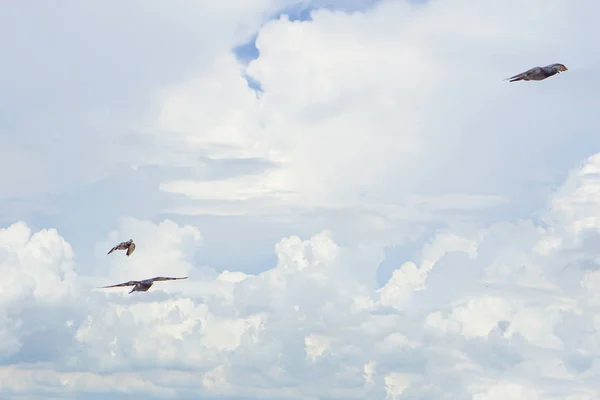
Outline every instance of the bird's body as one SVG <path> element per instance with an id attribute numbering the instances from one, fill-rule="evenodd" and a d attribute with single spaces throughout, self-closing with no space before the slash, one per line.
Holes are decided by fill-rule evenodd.
<path id="1" fill-rule="evenodd" d="M 525 81 L 540 81 L 557 74 L 569 70 L 565 65 L 559 63 L 555 63 L 542 67 L 535 67 L 528 70 L 524 72 L 511 77 L 506 79 L 512 82 L 524 80 Z"/>
<path id="2" fill-rule="evenodd" d="M 132 239 L 129 240 L 124 242 L 122 242 L 113 247 L 107 254 L 111 254 L 113 252 L 117 250 L 127 250 L 126 255 L 126 256 L 130 256 L 133 252 L 134 251 L 136 246 Z"/>
<path id="3" fill-rule="evenodd" d="M 139 281 L 129 281 L 124 283 L 102 287 L 100 288 L 107 288 L 129 286 L 134 286 L 129 293 L 130 294 L 135 291 L 144 292 L 148 291 L 152 286 L 154 282 L 159 281 L 176 280 L 187 279 L 188 277 L 177 278 L 167 277 L 157 277 L 153 278 Z"/>

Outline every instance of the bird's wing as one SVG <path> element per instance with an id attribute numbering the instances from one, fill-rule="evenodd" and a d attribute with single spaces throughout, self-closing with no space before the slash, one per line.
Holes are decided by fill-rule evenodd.
<path id="1" fill-rule="evenodd" d="M 127 251 L 126 255 L 129 256 L 132 254 L 136 247 L 135 243 L 131 242 L 133 243 L 130 243 L 127 249 Z"/>
<path id="2" fill-rule="evenodd" d="M 521 73 L 505 79 L 506 80 L 520 79 L 525 77 L 530 74 L 541 68 L 539 67 L 535 67 Z"/>
<path id="3" fill-rule="evenodd" d="M 111 254 L 113 252 L 117 250 L 122 250 L 125 245 L 125 242 L 121 242 L 112 248 L 107 254 Z"/>
<path id="4" fill-rule="evenodd" d="M 149 279 L 147 280 L 152 282 L 159 281 L 176 280 L 187 279 L 188 277 L 175 278 L 173 277 L 154 277 L 156 278 Z"/>
<path id="5" fill-rule="evenodd" d="M 125 286 L 134 286 L 139 282 L 137 281 L 129 281 L 124 283 L 113 285 L 101 287 L 102 288 L 122 287 Z"/>
<path id="6" fill-rule="evenodd" d="M 117 250 L 118 246 L 119 245 L 115 246 L 111 249 L 110 250 L 107 254 L 107 255 L 110 254 L 116 250 Z"/>

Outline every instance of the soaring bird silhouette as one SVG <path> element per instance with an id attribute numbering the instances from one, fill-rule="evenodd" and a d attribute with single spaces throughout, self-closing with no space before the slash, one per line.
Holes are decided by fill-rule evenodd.
<path id="1" fill-rule="evenodd" d="M 126 255 L 126 256 L 130 256 L 133 252 L 135 250 L 136 246 L 132 239 L 128 240 L 129 241 L 119 243 L 108 252 L 107 255 L 110 254 L 116 250 L 127 250 Z"/>
<path id="2" fill-rule="evenodd" d="M 135 291 L 144 292 L 148 291 L 152 286 L 154 282 L 159 281 L 176 280 L 187 279 L 188 277 L 177 278 L 169 277 L 157 277 L 153 278 L 139 281 L 129 281 L 124 283 L 113 285 L 101 287 L 102 288 L 107 288 L 129 286 L 134 286 L 128 294 L 130 294 Z"/>
<path id="3" fill-rule="evenodd" d="M 522 80 L 527 81 L 535 80 L 536 81 L 540 81 L 559 73 L 569 70 L 565 65 L 559 63 L 555 63 L 542 67 L 535 67 L 514 76 L 505 79 L 511 82 L 520 81 Z"/>

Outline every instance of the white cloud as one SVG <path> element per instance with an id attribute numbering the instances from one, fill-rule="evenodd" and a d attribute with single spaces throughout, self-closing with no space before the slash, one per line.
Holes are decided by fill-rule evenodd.
<path id="1" fill-rule="evenodd" d="M 401 396 L 409 385 L 411 380 L 403 374 L 392 372 L 387 374 L 385 378 L 386 388 L 387 394 L 386 399 L 394 400 Z"/>
<path id="2" fill-rule="evenodd" d="M 363 369 L 364 373 L 363 376 L 365 380 L 365 388 L 369 388 L 373 386 L 374 382 L 373 378 L 376 368 L 376 362 L 372 360 L 364 364 Z"/>
<path id="3" fill-rule="evenodd" d="M 286 16 L 258 28 L 267 13 L 290 2 L 259 0 L 245 3 L 224 2 L 196 20 L 208 4 L 176 5 L 177 22 L 201 26 L 203 44 L 198 43 L 198 57 L 208 60 L 187 72 L 187 78 L 154 92 L 157 109 L 138 126 L 131 146 L 115 154 L 103 150 L 119 148 L 115 133 L 87 143 L 82 155 L 58 141 L 50 154 L 73 153 L 86 158 L 85 169 L 61 164 L 35 172 L 51 155 L 2 180 L 13 183 L 70 170 L 61 182 L 108 175 L 106 167 L 122 161 L 156 172 L 147 181 L 167 195 L 158 201 L 143 194 L 123 202 L 129 210 L 109 233 L 93 233 L 94 272 L 56 229 L 34 231 L 32 223 L 19 222 L 0 230 L 0 358 L 0 385 L 8 396 L 43 393 L 46 397 L 97 392 L 196 398 L 216 396 L 270 399 L 592 399 L 599 391 L 600 326 L 597 257 L 600 154 L 593 155 L 572 171 L 541 212 L 514 221 L 488 211 L 493 207 L 537 204 L 556 175 L 597 147 L 595 93 L 598 38 L 594 16 L 599 3 L 586 0 L 576 6 L 567 1 L 502 2 L 454 0 L 417 5 L 387 0 L 368 12 L 314 11 L 312 21 L 292 22 Z M 285 236 L 273 246 L 276 261 L 251 274 L 244 263 L 217 269 L 207 264 L 206 244 L 218 234 L 228 239 L 221 252 L 244 259 L 248 244 L 231 238 L 241 215 L 257 218 L 257 225 L 285 221 Z M 385 284 L 376 286 L 377 269 L 389 244 L 418 245 L 410 240 L 427 232 L 427 224 L 445 222 L 414 255 L 405 254 Z M 563 61 L 571 70 L 541 83 L 509 84 L 500 80 L 529 66 Z M 96 289 L 104 285 L 157 276 L 190 276 L 187 281 L 157 282 L 148 292 L 128 294 L 126 288 Z M 259 57 L 246 66 L 238 63 L 230 48 L 258 30 Z M 209 231 L 189 215 L 227 216 L 235 222 Z M 105 254 L 115 243 L 132 238 L 138 243 L 134 255 Z M 248 87 L 244 74 L 261 82 L 260 95 Z M 150 15 L 166 13 L 163 5 L 148 3 Z M 138 208 L 146 208 L 153 219 L 136 217 Z M 180 212 L 178 217 L 156 216 L 166 209 Z M 98 199 L 98 210 L 114 214 Z M 249 242 L 265 232 L 251 230 Z M 11 195 L 26 190 L 11 184 Z M 17 161 L 7 158 L 7 171 Z M 78 221 L 84 233 L 88 220 Z M 16 153 L 28 160 L 31 152 Z"/>
<path id="4" fill-rule="evenodd" d="M 48 15 L 53 11 L 45 5 L 37 8 L 41 19 L 29 30 L 20 21 L 30 20 L 33 10 L 19 3 L 7 7 L 0 37 L 20 37 L 19 43 L 5 39 L 0 39 L 7 58 L 15 61 L 3 64 L 0 81 L 9 99 L 7 113 L 10 117 L 2 128 L 1 165 L 0 183 L 4 186 L 3 196 L 25 198 L 38 203 L 40 197 L 68 193 L 74 185 L 83 185 L 114 177 L 123 171 L 123 165 L 148 159 L 148 153 L 156 152 L 156 147 L 138 138 L 131 121 L 148 111 L 153 94 L 166 84 L 180 79 L 191 71 L 198 72 L 204 69 L 203 59 L 213 59 L 250 39 L 265 20 L 280 9 L 296 1 L 275 0 L 222 1 L 216 6 L 209 2 L 182 2 L 165 4 L 159 1 L 133 1 L 129 7 L 103 1 L 92 1 L 86 10 L 70 3 L 61 9 L 63 20 L 59 27 Z M 23 55 L 22 48 L 32 48 L 31 52 Z M 106 33 L 105 26 L 112 26 L 111 32 Z M 47 202 L 41 202 L 46 211 L 49 207 Z"/>
<path id="5" fill-rule="evenodd" d="M 157 124 L 169 133 L 168 142 L 177 149 L 179 162 L 199 151 L 207 151 L 215 157 L 264 157 L 276 166 L 258 175 L 212 180 L 177 179 L 160 184 L 163 191 L 189 196 L 203 213 L 231 213 L 270 213 L 286 205 L 301 209 L 317 207 L 363 207 L 383 210 L 393 221 L 402 218 L 393 214 L 404 213 L 423 219 L 432 210 L 490 207 L 506 202 L 506 195 L 519 202 L 516 192 L 531 179 L 527 172 L 541 167 L 545 157 L 529 153 L 525 159 L 515 149 L 514 140 L 526 147 L 533 142 L 549 151 L 571 132 L 565 127 L 554 127 L 552 138 L 544 133 L 545 126 L 535 130 L 523 125 L 523 111 L 514 122 L 501 116 L 540 100 L 552 89 L 559 98 L 577 78 L 577 69 L 538 86 L 509 85 L 500 81 L 508 74 L 557 56 L 566 63 L 578 55 L 569 46 L 551 54 L 548 44 L 588 41 L 585 30 L 563 29 L 567 13 L 583 23 L 588 21 L 586 14 L 565 2 L 530 2 L 515 16 L 512 2 L 495 5 L 485 1 L 476 6 L 459 0 L 412 7 L 408 2 L 384 1 L 371 11 L 351 14 L 321 10 L 312 13 L 312 21 L 292 22 L 284 17 L 262 26 L 256 42 L 261 55 L 248 66 L 246 73 L 260 82 L 263 92 L 257 97 L 241 77 L 241 68 L 232 56 L 225 55 L 215 60 L 211 72 L 165 91 Z M 570 118 L 592 117 L 584 110 L 561 110 Z M 171 209 L 194 214 L 192 206 Z M 530 14 L 538 15 L 541 22 L 532 26 Z M 230 202 L 226 205 L 206 202 L 218 199 Z M 510 181 L 491 180 L 501 174 Z M 484 143 L 497 143 L 491 150 Z M 514 163 L 503 162 L 512 155 Z M 597 61 L 590 56 L 588 63 Z M 548 144 L 539 143 L 542 137 Z"/>
<path id="6" fill-rule="evenodd" d="M 323 356 L 324 352 L 329 348 L 331 340 L 326 336 L 313 333 L 307 336 L 306 336 L 304 340 L 307 359 L 310 359 L 314 361 Z"/>
<path id="7" fill-rule="evenodd" d="M 600 353 L 595 295 L 595 271 L 577 263 L 581 251 L 589 251 L 578 237 L 597 232 L 599 225 L 579 230 L 557 229 L 594 214 L 595 210 L 586 208 L 565 218 L 561 207 L 546 210 L 547 220 L 562 216 L 561 224 L 540 226 L 532 221 L 497 224 L 477 230 L 466 236 L 447 231 L 434 235 L 421 251 L 420 262 L 426 273 L 414 281 L 405 271 L 419 272 L 414 261 L 406 261 L 385 286 L 401 286 L 406 294 L 401 307 L 384 301 L 384 294 L 356 275 L 347 274 L 354 268 L 351 263 L 340 263 L 356 250 L 339 245 L 328 231 L 304 240 L 295 236 L 282 239 L 274 246 L 278 261 L 273 268 L 257 274 L 205 273 L 190 258 L 202 236 L 196 228 L 165 221 L 157 224 L 133 220 L 124 221 L 118 235 L 137 233 L 154 246 L 140 246 L 140 258 L 148 260 L 148 269 L 159 268 L 163 260 L 156 253 L 167 253 L 194 277 L 188 283 L 194 290 L 173 283 L 167 296 L 159 286 L 145 293 L 122 296 L 83 290 L 65 293 L 52 304 L 64 315 L 52 328 L 64 342 L 63 352 L 52 354 L 52 364 L 39 364 L 36 379 L 27 365 L 3 372 L 16 379 L 5 390 L 19 391 L 35 389 L 51 394 L 75 390 L 148 392 L 145 381 L 151 381 L 159 395 L 187 394 L 290 398 L 403 398 L 411 395 L 437 399 L 442 393 L 457 398 L 489 399 L 504 398 L 587 398 L 599 388 L 594 360 Z M 69 246 L 54 230 L 32 233 L 24 223 L 18 223 L 0 232 L 4 243 L 28 263 L 20 268 L 35 283 L 75 258 Z M 28 351 L 27 328 L 35 326 L 26 310 L 49 310 L 26 280 L 12 290 L 23 295 L 14 298 L 11 308 L 22 307 L 22 326 L 7 320 L 5 357 Z M 594 187 L 600 178 L 591 170 L 600 163 L 600 157 L 590 157 L 554 196 L 575 205 L 588 185 Z M 539 265 L 540 281 L 552 284 L 533 287 L 531 281 L 486 274 L 502 260 L 510 260 L 517 253 L 521 262 Z M 534 244 L 556 235 L 565 246 L 555 247 L 548 255 L 537 252 Z M 62 288 L 90 283 L 91 277 L 81 281 L 72 273 L 70 280 L 54 283 Z M 11 262 L 4 262 L 3 272 L 13 268 Z M 361 299 L 369 307 L 357 307 L 357 299 Z M 76 301 L 68 307 L 60 302 L 69 299 Z M 45 268 L 37 268 L 40 259 L 46 260 Z M 134 256 L 122 260 L 134 263 Z M 134 369 L 125 375 L 123 367 Z M 284 389 L 291 382 L 294 389 Z M 144 372 L 149 365 L 153 372 Z"/>
<path id="8" fill-rule="evenodd" d="M 230 386 L 226 379 L 226 375 L 224 366 L 218 366 L 212 370 L 205 373 L 202 378 L 202 383 L 205 388 L 212 390 L 224 388 L 228 388 Z"/>
<path id="9" fill-rule="evenodd" d="M 62 300 L 70 294 L 73 289 L 75 273 L 74 268 L 74 255 L 71 246 L 62 239 L 55 230 L 43 230 L 33 234 L 29 228 L 23 223 L 16 223 L 7 228 L 0 230 L 0 238 L 4 277 L 1 291 L 5 294 L 5 305 L 22 301 L 29 297 L 37 301 L 52 303 Z"/>
<path id="10" fill-rule="evenodd" d="M 0 269 L 2 276 L 0 291 L 2 295 L 0 323 L 0 355 L 7 358 L 16 354 L 23 348 L 22 337 L 30 332 L 45 329 L 35 325 L 35 321 L 23 321 L 24 316 L 32 309 L 42 313 L 67 307 L 76 295 L 76 276 L 74 268 L 74 255 L 71 246 L 53 229 L 33 233 L 24 223 L 20 222 L 0 230 Z"/>
<path id="11" fill-rule="evenodd" d="M 198 229 L 190 225 L 186 225 L 181 227 L 172 221 L 166 220 L 156 225 L 148 221 L 142 221 L 131 218 L 126 218 L 121 221 L 119 230 L 110 232 L 108 239 L 103 241 L 96 246 L 97 256 L 107 260 L 110 279 L 127 281 L 134 279 L 145 279 L 157 276 L 164 276 L 181 277 L 188 276 L 192 268 L 192 263 L 196 252 L 202 243 L 202 236 Z M 123 251 L 118 251 L 107 255 L 108 250 L 118 243 L 132 238 L 136 244 L 136 248 L 130 257 L 126 257 Z M 169 287 L 169 282 L 161 283 L 154 286 Z"/>
<path id="12" fill-rule="evenodd" d="M 507 383 L 501 383 L 493 386 L 487 391 L 484 393 L 478 393 L 473 396 L 473 400 L 533 400 L 542 398 L 539 390 L 532 389 L 522 385 Z"/>
<path id="13" fill-rule="evenodd" d="M 17 399 L 19 395 L 24 395 L 30 398 L 31 389 L 37 387 L 45 387 L 45 394 L 40 398 L 55 398 L 51 395 L 56 394 L 58 398 L 62 398 L 64 393 L 76 391 L 102 393 L 104 392 L 141 393 L 149 395 L 170 396 L 174 394 L 173 390 L 162 388 L 149 380 L 141 379 L 136 373 L 118 373 L 108 376 L 83 372 L 76 372 L 64 373 L 47 369 L 42 364 L 31 368 L 11 366 L 0 366 L 0 382 L 4 391 L 12 393 Z"/>

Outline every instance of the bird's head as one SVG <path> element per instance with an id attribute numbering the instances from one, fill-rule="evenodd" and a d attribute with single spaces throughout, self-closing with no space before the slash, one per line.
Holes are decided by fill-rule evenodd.
<path id="1" fill-rule="evenodd" d="M 569 70 L 568 69 L 564 64 L 556 63 L 557 64 L 552 64 L 552 68 L 557 72 L 559 73 L 562 72 Z"/>

